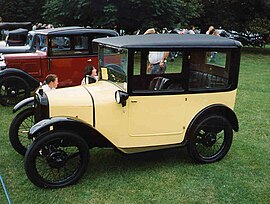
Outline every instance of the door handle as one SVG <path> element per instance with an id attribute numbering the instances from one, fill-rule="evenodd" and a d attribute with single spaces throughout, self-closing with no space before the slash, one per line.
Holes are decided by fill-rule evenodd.
<path id="1" fill-rule="evenodd" d="M 51 65 L 51 59 L 48 59 L 48 73 L 50 71 Z"/>
<path id="2" fill-rule="evenodd" d="M 138 101 L 133 99 L 132 101 L 131 99 L 131 103 L 137 103 Z"/>

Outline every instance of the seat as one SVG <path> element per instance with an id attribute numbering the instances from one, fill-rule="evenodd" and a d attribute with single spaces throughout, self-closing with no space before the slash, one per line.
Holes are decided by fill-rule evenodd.
<path id="1" fill-rule="evenodd" d="M 149 90 L 157 90 L 166 89 L 168 87 L 168 83 L 169 79 L 168 78 L 160 77 L 156 77 L 152 79 L 149 85 Z"/>

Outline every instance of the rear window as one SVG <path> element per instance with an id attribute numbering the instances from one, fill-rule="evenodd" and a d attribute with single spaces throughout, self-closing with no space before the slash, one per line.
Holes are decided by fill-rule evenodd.
<path id="1" fill-rule="evenodd" d="M 214 89 L 225 88 L 229 87 L 229 63 L 230 53 L 222 51 L 206 51 L 208 52 L 203 51 L 199 52 L 193 52 L 188 56 L 190 64 L 189 83 L 189 90 L 206 89 Z"/>

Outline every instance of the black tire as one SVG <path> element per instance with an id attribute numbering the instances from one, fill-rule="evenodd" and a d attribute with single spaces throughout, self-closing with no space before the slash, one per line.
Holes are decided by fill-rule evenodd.
<path id="1" fill-rule="evenodd" d="M 230 123 L 226 118 L 222 116 L 213 115 L 206 118 L 195 124 L 196 126 L 189 136 L 190 136 L 188 144 L 188 150 L 191 157 L 196 161 L 200 163 L 210 163 L 218 161 L 222 159 L 226 155 L 230 148 L 232 142 L 233 132 L 232 127 Z"/>
<path id="2" fill-rule="evenodd" d="M 19 77 L 15 76 L 10 76 L 0 79 L 0 104 L 2 104 L 4 106 L 11 106 L 16 104 L 22 100 L 30 96 L 30 90 L 29 86 L 26 81 Z"/>
<path id="3" fill-rule="evenodd" d="M 31 182 L 37 186 L 43 188 L 57 188 L 67 186 L 73 184 L 79 180 L 85 172 L 87 168 L 88 164 L 89 156 L 89 148 L 84 139 L 76 134 L 71 132 L 63 131 L 52 131 L 43 134 L 36 138 L 33 142 L 28 149 L 26 153 L 24 162 L 25 168 L 26 173 Z"/>
<path id="4" fill-rule="evenodd" d="M 28 139 L 28 133 L 30 129 L 34 124 L 34 113 L 35 109 L 33 107 L 25 109 L 18 114 L 15 117 L 12 121 L 9 130 L 9 136 L 10 142 L 12 146 L 19 154 L 24 155 L 25 155 L 27 149 L 30 145 L 32 142 L 32 140 Z"/>

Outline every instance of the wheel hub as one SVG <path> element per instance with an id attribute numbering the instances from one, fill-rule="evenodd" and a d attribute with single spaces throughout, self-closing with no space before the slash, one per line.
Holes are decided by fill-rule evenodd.
<path id="1" fill-rule="evenodd" d="M 50 154 L 47 160 L 50 167 L 58 169 L 64 166 L 66 162 L 67 158 L 67 154 L 63 151 L 59 150 L 57 151 L 55 151 Z"/>
<path id="2" fill-rule="evenodd" d="M 202 142 L 203 144 L 204 145 L 208 147 L 212 147 L 216 142 L 216 134 L 212 133 L 208 133 L 204 138 Z"/>

